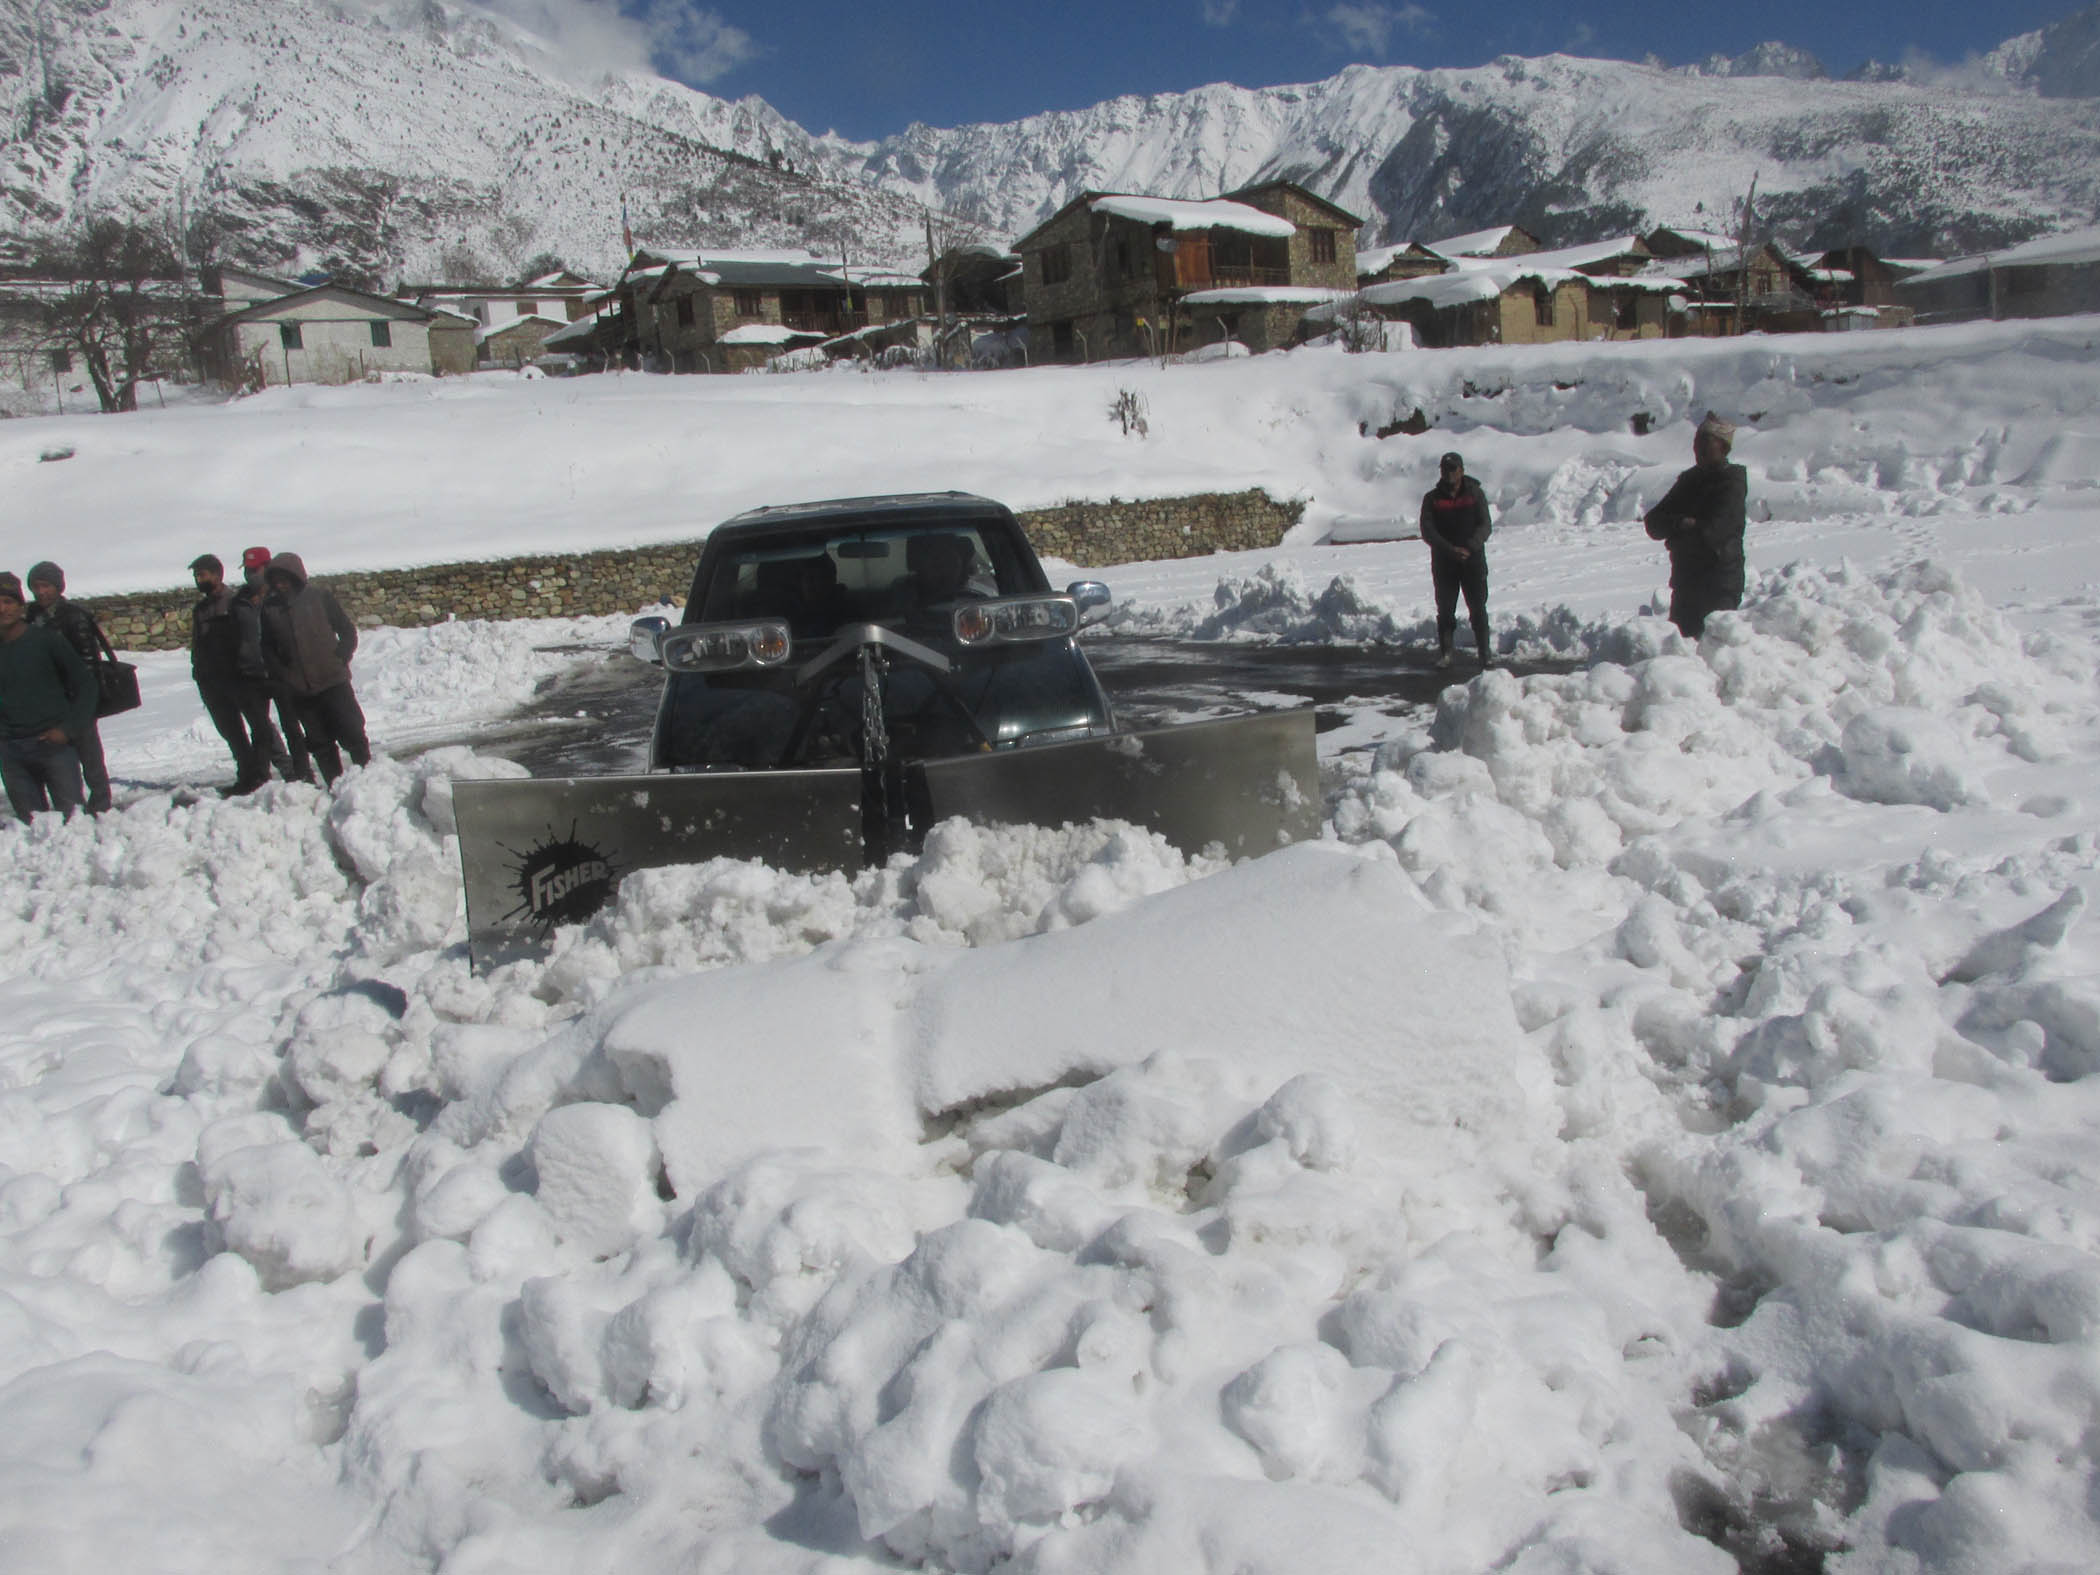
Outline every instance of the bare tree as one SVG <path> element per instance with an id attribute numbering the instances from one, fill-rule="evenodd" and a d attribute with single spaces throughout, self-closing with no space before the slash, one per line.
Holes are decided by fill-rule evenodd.
<path id="1" fill-rule="evenodd" d="M 956 285 L 970 251 L 987 246 L 990 232 L 979 222 L 928 207 L 923 212 L 928 264 L 925 277 L 932 283 L 935 295 L 936 337 L 936 359 L 954 354 L 951 338 L 951 317 L 956 306 Z"/>
<path id="2" fill-rule="evenodd" d="M 91 219 L 77 235 L 47 249 L 42 266 L 67 284 L 45 304 L 42 326 L 43 348 L 79 359 L 95 389 L 102 411 L 113 413 L 137 409 L 137 384 L 157 362 L 186 354 L 190 336 L 201 315 L 201 301 L 185 284 L 180 252 L 168 229 L 111 218 Z"/>
<path id="3" fill-rule="evenodd" d="M 1747 333 L 1747 316 L 1750 297 L 1750 256 L 1754 218 L 1755 189 L 1760 172 L 1755 172 L 1740 207 L 1737 236 L 1736 333 Z"/>

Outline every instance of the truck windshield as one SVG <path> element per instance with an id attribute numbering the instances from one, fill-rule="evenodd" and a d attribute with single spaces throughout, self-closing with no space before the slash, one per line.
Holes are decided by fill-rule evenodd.
<path id="1" fill-rule="evenodd" d="M 963 600 L 1029 593 L 1044 589 L 1039 572 L 1003 531 L 982 531 L 967 522 L 901 526 L 798 539 L 772 539 L 729 551 L 718 558 L 697 611 L 689 607 L 688 621 L 712 622 L 764 618 L 784 618 L 797 638 L 821 637 L 846 624 L 871 621 L 903 627 Z"/>

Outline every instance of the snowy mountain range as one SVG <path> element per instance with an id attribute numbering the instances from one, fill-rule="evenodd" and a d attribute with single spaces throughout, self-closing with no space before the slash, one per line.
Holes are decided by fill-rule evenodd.
<path id="1" fill-rule="evenodd" d="M 547 252 L 599 275 L 620 265 L 623 202 L 635 236 L 666 245 L 811 247 L 879 263 L 922 258 L 925 208 L 957 214 L 997 237 L 1018 236 L 1085 187 L 1202 196 L 1278 175 L 1295 179 L 1367 217 L 1364 245 L 1518 222 L 1556 244 L 1663 222 L 1715 228 L 1756 181 L 1759 221 L 1797 243 L 1865 242 L 1904 256 L 1973 250 L 2100 217 L 2100 5 L 2006 44 L 1961 72 L 1878 66 L 1833 82 L 1814 58 L 1779 44 L 1686 68 L 1551 56 L 1445 70 L 1355 66 L 1316 84 L 1255 89 L 1216 85 L 994 124 L 908 130 L 872 144 L 810 134 L 755 97 L 729 102 L 636 69 L 579 74 L 530 32 L 461 0 L 24 0 L 0 12 L 0 235 L 21 251 L 92 212 L 136 215 L 215 231 L 225 259 L 280 271 L 319 267 L 375 281 L 512 276 Z"/>

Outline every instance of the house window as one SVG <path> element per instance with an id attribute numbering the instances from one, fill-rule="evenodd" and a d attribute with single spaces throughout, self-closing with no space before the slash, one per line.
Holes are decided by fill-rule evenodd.
<path id="1" fill-rule="evenodd" d="M 763 299 L 761 291 L 753 289 L 744 289 L 733 292 L 734 309 L 739 318 L 759 318 L 763 312 Z"/>
<path id="2" fill-rule="evenodd" d="M 1629 290 L 1621 296 L 1615 307 L 1615 327 L 1624 330 L 1634 330 L 1638 328 L 1638 298 Z"/>
<path id="3" fill-rule="evenodd" d="M 303 349 L 302 328 L 301 324 L 294 322 L 286 322 L 279 325 L 281 348 L 287 350 Z"/>
<path id="4" fill-rule="evenodd" d="M 1331 229 L 1315 228 L 1308 231 L 1309 259 L 1313 264 L 1333 264 L 1337 259 L 1335 232 Z"/>
<path id="5" fill-rule="evenodd" d="M 73 369 L 73 359 L 70 350 L 58 349 L 49 353 L 52 370 L 59 374 L 69 374 Z"/>
<path id="6" fill-rule="evenodd" d="M 1535 321 L 1538 327 L 1553 327 L 1556 321 L 1556 303 L 1555 292 L 1548 286 L 1542 282 L 1534 286 Z"/>
<path id="7" fill-rule="evenodd" d="M 677 298 L 675 316 L 679 327 L 692 327 L 695 322 L 694 298 L 688 295 Z"/>
<path id="8" fill-rule="evenodd" d="M 890 315 L 899 319 L 916 315 L 915 298 L 911 292 L 895 292 L 890 299 Z"/>
<path id="9" fill-rule="evenodd" d="M 1043 285 L 1050 286 L 1066 282 L 1070 275 L 1069 249 L 1065 244 L 1058 244 L 1043 249 L 1039 254 Z"/>
<path id="10" fill-rule="evenodd" d="M 369 324 L 371 344 L 373 348 L 391 348 L 392 344 L 391 323 L 382 321 L 375 321 Z"/>

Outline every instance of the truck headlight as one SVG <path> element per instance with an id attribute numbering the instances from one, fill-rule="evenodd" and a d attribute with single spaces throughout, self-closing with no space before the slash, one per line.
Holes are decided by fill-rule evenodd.
<path id="1" fill-rule="evenodd" d="M 968 646 L 1047 640 L 1072 635 L 1078 630 L 1080 618 L 1076 602 L 1070 596 L 1042 595 L 1006 598 L 966 603 L 954 609 L 953 632 L 959 643 Z"/>
<path id="2" fill-rule="evenodd" d="M 669 670 L 685 673 L 727 672 L 746 668 L 771 668 L 787 661 L 791 648 L 790 630 L 784 622 L 769 621 L 752 623 L 688 625 L 667 632 L 662 639 L 663 661 Z"/>

